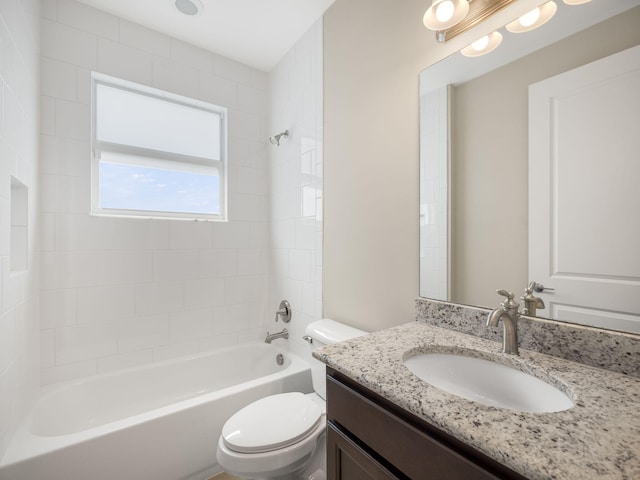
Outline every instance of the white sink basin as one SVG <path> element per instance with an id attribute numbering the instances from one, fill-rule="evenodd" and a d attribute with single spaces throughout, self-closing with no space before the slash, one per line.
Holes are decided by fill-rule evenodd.
<path id="1" fill-rule="evenodd" d="M 474 357 L 444 353 L 428 353 L 409 357 L 403 361 L 408 369 L 422 380 L 440 389 L 461 397 L 487 405 L 526 412 L 557 412 L 572 408 L 575 404 L 565 393 L 553 386 L 529 374 L 494 362 Z"/>

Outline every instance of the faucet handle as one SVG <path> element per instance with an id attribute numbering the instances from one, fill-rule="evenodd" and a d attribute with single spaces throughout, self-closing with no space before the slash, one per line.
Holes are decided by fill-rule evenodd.
<path id="1" fill-rule="evenodd" d="M 510 300 L 512 300 L 514 297 L 514 293 L 508 291 L 503 289 L 499 289 L 495 291 L 500 295 L 505 297 Z"/>
<path id="2" fill-rule="evenodd" d="M 534 281 L 532 281 L 527 288 L 532 290 L 533 291 L 537 292 L 550 291 L 555 291 L 555 288 L 547 287 Z"/>
<path id="3" fill-rule="evenodd" d="M 518 303 L 514 301 L 514 293 L 511 292 L 504 289 L 498 289 L 496 292 L 500 295 L 506 297 L 504 301 L 502 302 L 502 306 L 507 309 L 513 309 L 513 308 L 517 309 L 519 308 L 519 304 Z"/>
<path id="4" fill-rule="evenodd" d="M 279 305 L 279 309 L 275 313 L 275 322 L 277 323 L 280 317 L 285 323 L 289 323 L 291 319 L 292 313 L 291 306 L 287 300 L 282 300 Z"/>

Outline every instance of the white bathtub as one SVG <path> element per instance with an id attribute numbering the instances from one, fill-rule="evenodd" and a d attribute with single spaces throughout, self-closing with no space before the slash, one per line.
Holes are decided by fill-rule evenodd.
<path id="1" fill-rule="evenodd" d="M 297 391 L 308 393 L 312 391 L 310 367 L 305 361 L 272 345 L 261 343 L 249 343 L 187 358 L 90 378 L 43 390 L 32 411 L 19 428 L 0 463 L 0 480 L 160 480 L 203 479 L 219 471 L 216 461 L 217 441 L 225 420 L 240 408 L 259 398 L 280 392 Z M 275 356 L 282 352 L 285 360 L 282 366 L 277 365 Z"/>

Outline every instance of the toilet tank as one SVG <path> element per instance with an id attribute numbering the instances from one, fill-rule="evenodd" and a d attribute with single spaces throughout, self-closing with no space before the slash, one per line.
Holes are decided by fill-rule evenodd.
<path id="1" fill-rule="evenodd" d="M 337 343 L 346 340 L 368 334 L 366 332 L 346 325 L 330 319 L 323 319 L 310 323 L 305 330 L 305 335 L 311 337 L 312 341 L 309 346 L 312 350 L 323 346 Z M 325 364 L 311 357 L 311 363 L 312 379 L 314 390 L 318 395 L 324 399 L 326 398 L 326 368 Z"/>

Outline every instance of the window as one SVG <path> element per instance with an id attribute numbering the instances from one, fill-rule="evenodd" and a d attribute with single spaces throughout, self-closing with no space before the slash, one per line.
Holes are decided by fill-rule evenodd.
<path id="1" fill-rule="evenodd" d="M 226 220 L 226 108 L 172 94 L 93 72 L 92 151 L 92 214 L 122 216 L 191 219 Z"/>

